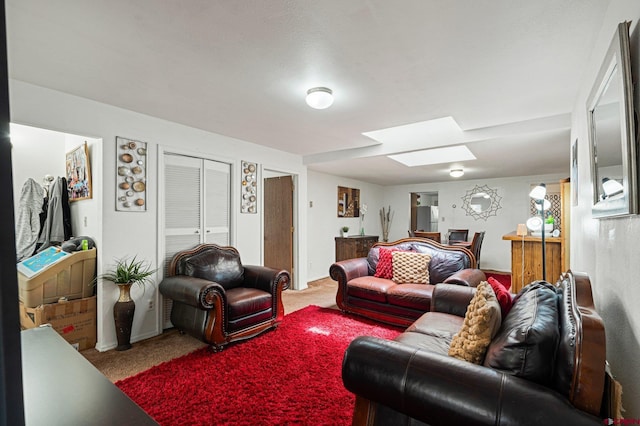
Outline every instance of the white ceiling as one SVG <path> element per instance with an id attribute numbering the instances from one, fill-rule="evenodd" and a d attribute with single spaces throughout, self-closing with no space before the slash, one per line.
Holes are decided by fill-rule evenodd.
<path id="1" fill-rule="evenodd" d="M 570 116 L 586 64 L 609 2 L 601 0 L 348 0 L 298 1 L 146 0 L 7 0 L 9 77 L 176 122 L 302 155 L 311 169 L 381 184 L 447 181 L 449 168 L 463 165 L 468 179 L 569 172 Z M 466 143 L 478 160 L 409 168 L 385 157 L 388 153 L 412 151 L 423 146 L 456 145 Z M 380 144 L 362 133 L 451 116 L 463 130 L 450 137 L 426 136 Z M 303 102 L 307 88 L 324 85 L 334 90 L 335 102 L 328 110 L 312 110 Z"/>

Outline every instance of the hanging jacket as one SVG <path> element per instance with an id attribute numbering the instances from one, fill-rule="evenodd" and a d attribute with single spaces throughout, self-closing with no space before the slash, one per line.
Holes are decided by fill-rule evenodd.
<path id="1" fill-rule="evenodd" d="M 68 197 L 64 197 L 63 192 L 68 191 L 64 183 L 63 178 L 59 177 L 51 184 L 49 191 L 49 197 L 47 210 L 47 214 L 42 231 L 38 240 L 39 247 L 37 251 L 40 252 L 50 246 L 62 243 L 65 239 L 65 211 L 68 211 Z"/>
<path id="2" fill-rule="evenodd" d="M 40 214 L 42 210 L 44 201 L 44 190 L 34 179 L 30 178 L 23 185 L 19 201 L 18 212 L 18 216 L 16 222 L 16 241 L 17 261 L 20 261 L 34 254 L 40 231 Z"/>

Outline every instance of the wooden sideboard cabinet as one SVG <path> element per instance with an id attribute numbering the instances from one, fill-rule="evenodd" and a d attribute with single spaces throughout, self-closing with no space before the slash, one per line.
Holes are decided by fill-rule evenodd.
<path id="1" fill-rule="evenodd" d="M 354 258 L 367 257 L 370 248 L 378 241 L 379 237 L 377 236 L 368 236 L 364 236 L 336 237 L 335 240 L 335 245 L 336 261 L 346 260 Z"/>

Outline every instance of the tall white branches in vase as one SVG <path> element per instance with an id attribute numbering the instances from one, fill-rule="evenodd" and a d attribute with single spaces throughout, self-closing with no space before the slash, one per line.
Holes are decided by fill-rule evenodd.
<path id="1" fill-rule="evenodd" d="M 386 212 L 384 206 L 380 211 L 380 216 L 382 229 L 383 241 L 388 243 L 388 238 L 390 225 L 393 219 L 394 214 L 391 210 L 390 205 Z"/>

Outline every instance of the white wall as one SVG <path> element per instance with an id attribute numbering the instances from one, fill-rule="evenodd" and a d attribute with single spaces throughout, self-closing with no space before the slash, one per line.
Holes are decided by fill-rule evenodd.
<path id="1" fill-rule="evenodd" d="M 612 0 L 606 16 L 590 61 L 584 73 L 580 93 L 574 106 L 572 118 L 572 140 L 578 139 L 578 205 L 572 209 L 571 256 L 572 269 L 588 273 L 593 286 L 596 308 L 604 320 L 607 339 L 607 357 L 614 374 L 623 386 L 623 404 L 626 418 L 640 418 L 640 371 L 638 357 L 640 350 L 640 271 L 638 236 L 640 232 L 640 216 L 611 219 L 591 219 L 592 188 L 591 184 L 586 110 L 586 100 L 595 80 L 598 71 L 618 23 L 631 20 L 632 45 L 631 49 L 634 80 L 637 84 L 640 73 L 640 30 L 637 24 L 640 19 L 640 3 L 636 0 Z M 640 100 L 636 86 L 634 99 L 636 111 L 640 108 Z"/>
<path id="2" fill-rule="evenodd" d="M 15 201 L 14 210 L 17 217 L 20 196 L 23 185 L 28 178 L 34 179 L 37 183 L 42 184 L 44 176 L 48 174 L 54 177 L 65 176 L 65 134 L 11 123 L 12 159 L 13 187 Z"/>
<path id="3" fill-rule="evenodd" d="M 308 175 L 307 195 L 308 201 L 305 205 L 308 212 L 308 219 L 307 240 L 309 241 L 308 254 L 309 263 L 308 268 L 308 281 L 329 276 L 329 267 L 335 262 L 335 237 L 341 236 L 340 229 L 345 225 L 350 227 L 350 234 L 357 234 L 360 222 L 359 218 L 342 218 L 337 216 L 337 186 L 360 189 L 360 195 L 361 203 L 367 204 L 368 210 L 364 217 L 363 225 L 367 235 L 378 235 L 381 242 L 382 238 L 379 210 L 383 207 L 383 187 L 355 180 L 330 175 L 309 170 Z"/>
<path id="4" fill-rule="evenodd" d="M 410 193 L 415 192 L 438 192 L 439 218 L 438 230 L 444 236 L 449 228 L 469 229 L 470 237 L 476 232 L 486 231 L 481 250 L 481 268 L 501 271 L 511 271 L 511 242 L 502 240 L 502 236 L 515 230 L 518 223 L 525 223 L 530 216 L 529 210 L 530 200 L 528 195 L 532 184 L 545 183 L 558 183 L 560 179 L 566 178 L 568 175 L 550 175 L 480 180 L 469 180 L 384 187 L 384 204 L 390 204 L 395 213 L 395 218 L 391 225 L 389 238 L 391 241 L 407 237 L 410 224 Z M 462 206 L 464 197 L 473 187 L 486 185 L 490 188 L 497 190 L 498 196 L 502 197 L 500 201 L 501 208 L 497 211 L 497 215 L 488 217 L 486 221 L 468 216 Z"/>
<path id="5" fill-rule="evenodd" d="M 306 168 L 302 164 L 302 157 L 247 142 L 185 126 L 11 79 L 10 84 L 11 117 L 14 122 L 63 132 L 101 138 L 104 143 L 94 145 L 94 187 L 102 185 L 99 191 L 101 217 L 96 217 L 103 229 L 96 238 L 101 241 L 98 253 L 98 273 L 102 273 L 105 267 L 112 264 L 113 260 L 133 253 L 158 265 L 158 176 L 157 163 L 159 148 L 205 154 L 232 163 L 232 222 L 231 239 L 242 255 L 245 264 L 261 264 L 262 214 L 239 214 L 240 160 L 259 163 L 265 169 L 282 171 L 296 175 L 298 206 L 307 206 L 306 191 L 299 189 L 307 186 Z M 148 187 L 146 212 L 115 212 L 116 135 L 147 142 L 149 163 L 147 170 Z M 132 341 L 148 338 L 161 332 L 158 291 L 154 289 L 143 290 L 134 287 L 133 297 L 139 307 L 133 324 Z M 99 283 L 97 289 L 98 301 L 98 350 L 107 350 L 116 346 L 112 307 L 117 298 L 117 289 L 112 283 Z M 307 276 L 306 234 L 301 233 L 297 249 L 298 263 L 295 268 L 301 278 Z M 300 207 L 296 217 L 300 229 L 306 229 L 306 209 Z M 156 308 L 150 311 L 145 309 L 151 301 Z"/>

